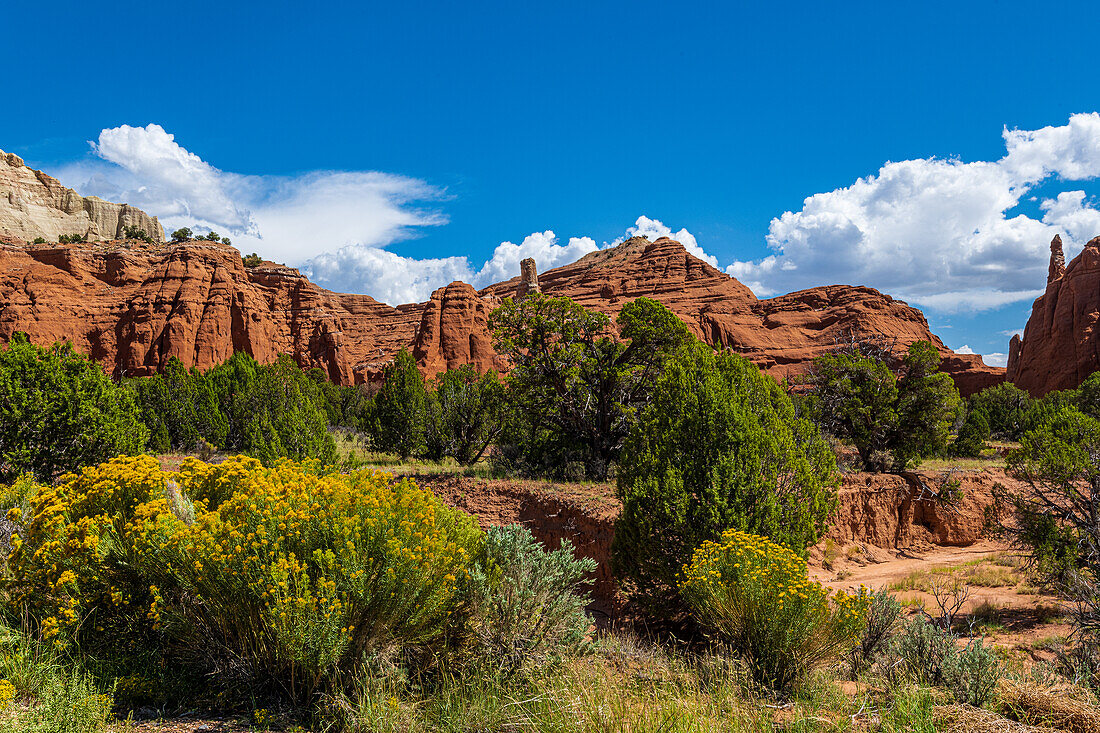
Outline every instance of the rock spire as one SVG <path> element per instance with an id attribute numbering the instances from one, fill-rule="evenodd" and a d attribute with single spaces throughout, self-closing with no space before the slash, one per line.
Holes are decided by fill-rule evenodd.
<path id="1" fill-rule="evenodd" d="M 1061 240 L 1059 235 L 1055 235 L 1050 245 L 1051 254 L 1048 272 L 1048 285 L 1063 276 L 1066 270 L 1065 259 Z"/>
<path id="2" fill-rule="evenodd" d="M 1037 398 L 1052 391 L 1076 388 L 1093 372 L 1100 370 L 1100 237 L 1093 238 L 1067 266 L 1064 261 L 1060 238 L 1056 236 L 1051 245 L 1051 260 L 1046 290 L 1034 303 L 1022 337 L 1015 337 L 1010 341 L 1007 379 Z"/>
<path id="3" fill-rule="evenodd" d="M 528 295 L 541 292 L 538 279 L 535 260 L 532 258 L 526 258 L 521 261 L 521 270 L 520 281 L 516 289 L 515 296 L 516 300 L 520 300 Z"/>

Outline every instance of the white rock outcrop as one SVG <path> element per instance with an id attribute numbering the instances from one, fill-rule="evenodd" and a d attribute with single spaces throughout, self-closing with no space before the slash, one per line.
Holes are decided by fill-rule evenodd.
<path id="1" fill-rule="evenodd" d="M 83 197 L 43 172 L 29 168 L 19 156 L 0 150 L 0 236 L 29 241 L 40 237 L 55 243 L 61 235 L 86 235 L 89 241 L 102 241 L 122 238 L 126 226 L 136 226 L 158 241 L 165 241 L 164 232 L 157 218 L 126 204 L 107 202 L 93 196 Z"/>

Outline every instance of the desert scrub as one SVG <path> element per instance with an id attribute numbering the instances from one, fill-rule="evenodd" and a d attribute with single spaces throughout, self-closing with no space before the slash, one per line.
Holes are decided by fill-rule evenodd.
<path id="1" fill-rule="evenodd" d="M 698 548 L 682 573 L 680 591 L 691 610 L 743 656 L 754 680 L 780 692 L 788 692 L 810 671 L 838 656 L 853 644 L 863 628 L 870 597 L 865 589 L 855 596 L 840 592 L 833 595 L 820 584 L 809 580 L 806 563 L 790 549 L 759 536 L 728 529 L 719 542 L 706 542 Z"/>
<path id="2" fill-rule="evenodd" d="M 884 590 L 880 590 L 871 594 L 870 600 L 866 612 L 864 628 L 857 642 L 847 655 L 852 679 L 857 680 L 860 675 L 871 667 L 874 663 L 887 649 L 901 614 L 901 604 L 895 597 Z"/>
<path id="3" fill-rule="evenodd" d="M 405 646 L 427 643 L 442 635 L 482 536 L 470 516 L 446 507 L 410 481 L 371 471 L 323 475 L 287 461 L 265 470 L 257 461 L 243 457 L 214 466 L 192 460 L 184 463 L 178 478 L 182 486 L 194 486 L 195 521 L 189 525 L 166 508 L 167 498 L 147 511 L 135 544 L 139 553 L 156 553 L 163 564 L 163 584 L 156 589 L 152 614 L 156 620 L 202 634 L 210 632 L 265 674 L 281 681 L 295 698 L 307 697 L 339 666 L 387 645 Z"/>
<path id="4" fill-rule="evenodd" d="M 980 707 L 991 701 L 1005 670 L 991 648 L 986 646 L 981 638 L 970 639 L 963 649 L 958 648 L 956 638 L 928 618 L 926 614 L 921 614 L 905 624 L 903 630 L 892 640 L 891 647 L 881 661 L 884 674 L 893 683 L 907 681 L 922 685 L 942 686 L 950 690 L 958 702 Z"/>
<path id="5" fill-rule="evenodd" d="M 588 575 L 596 570 L 596 562 L 589 558 L 575 559 L 571 542 L 563 540 L 558 550 L 548 551 L 522 526 L 513 525 L 489 529 L 486 535 L 483 553 L 475 567 L 471 577 L 472 625 L 477 644 L 477 656 L 495 667 L 494 672 L 508 676 L 526 667 L 560 660 L 563 652 L 578 650 L 594 631 L 584 610 L 589 600 L 586 590 Z"/>
<path id="6" fill-rule="evenodd" d="M 164 473 L 151 457 L 118 459 L 67 478 L 56 487 L 39 487 L 33 496 L 31 513 L 11 555 L 12 602 L 28 610 L 39 634 L 59 646 L 75 645 L 82 651 L 117 644 L 160 646 L 202 672 L 224 673 L 225 660 L 236 660 L 234 673 L 279 682 L 297 702 L 307 699 L 339 667 L 381 647 L 425 644 L 444 634 L 482 537 L 470 516 L 448 508 L 410 481 L 366 470 L 344 475 L 321 472 L 315 465 L 283 461 L 268 469 L 252 458 L 238 457 L 214 466 L 189 458 L 178 473 Z"/>

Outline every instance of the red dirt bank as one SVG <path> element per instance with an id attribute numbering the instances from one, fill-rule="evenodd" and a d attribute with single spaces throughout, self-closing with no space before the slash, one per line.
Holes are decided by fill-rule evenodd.
<path id="1" fill-rule="evenodd" d="M 922 552 L 945 546 L 965 547 L 983 540 L 986 508 L 992 506 L 992 488 L 997 482 L 1013 488 L 1019 484 L 998 468 L 957 472 L 964 498 L 952 509 L 921 498 L 920 482 L 933 487 L 944 478 L 940 471 L 919 471 L 904 476 L 863 473 L 845 473 L 838 494 L 838 505 L 825 538 L 811 552 L 811 563 L 820 562 L 827 541 L 842 547 L 860 544 L 865 555 L 878 563 L 906 552 Z M 417 483 L 439 495 L 446 503 L 476 515 L 483 528 L 518 523 L 527 526 L 542 543 L 555 549 L 563 538 L 572 542 L 578 556 L 589 557 L 598 562 L 593 592 L 598 609 L 612 616 L 623 604 L 610 571 L 611 546 L 619 505 L 614 496 L 614 487 L 608 484 L 562 487 L 549 483 L 500 479 L 487 480 L 454 475 L 415 475 Z"/>

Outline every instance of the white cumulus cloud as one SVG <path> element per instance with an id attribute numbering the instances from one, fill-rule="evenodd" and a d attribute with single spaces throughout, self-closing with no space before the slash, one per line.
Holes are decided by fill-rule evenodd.
<path id="1" fill-rule="evenodd" d="M 791 291 L 830 282 L 868 285 L 936 310 L 986 309 L 1036 297 L 1044 285 L 1051 237 L 1061 232 L 1068 257 L 1075 254 L 1087 240 L 1100 232 L 1100 214 L 1081 191 L 1066 191 L 1040 202 L 1041 221 L 1012 211 L 1036 185 L 1056 176 L 1063 180 L 1087 180 L 1100 175 L 1100 113 L 1072 115 L 1067 125 L 1031 131 L 1003 130 L 1006 155 L 998 161 L 965 162 L 957 159 L 928 158 L 886 163 L 875 174 L 859 179 L 847 187 L 807 197 L 800 212 L 788 211 L 771 221 L 766 241 L 773 253 L 757 261 L 734 261 L 726 270 L 761 294 Z"/>
<path id="2" fill-rule="evenodd" d="M 355 279 L 387 301 L 409 293 L 422 294 L 428 281 L 452 271 L 467 272 L 456 263 L 464 258 L 427 259 L 417 273 L 409 273 L 418 261 L 400 257 L 379 248 L 414 235 L 420 228 L 444 224 L 448 219 L 437 209 L 446 192 L 417 179 L 376 171 L 317 171 L 295 176 L 251 176 L 222 171 L 182 147 L 160 125 L 152 124 L 142 127 L 123 126 L 102 131 L 92 148 L 96 157 L 60 169 L 59 178 L 82 193 L 132 204 L 160 218 L 167 232 L 186 225 L 200 233 L 209 228 L 232 238 L 234 245 L 246 252 L 255 251 L 272 260 L 310 268 L 309 260 L 320 252 L 328 254 L 315 268 L 322 278 L 327 273 L 343 276 L 334 266 L 363 264 Z M 363 253 L 350 252 L 348 248 L 363 248 Z"/>
<path id="3" fill-rule="evenodd" d="M 1004 367 L 1007 365 L 1007 354 L 998 352 L 994 352 L 980 355 L 984 363 L 989 366 Z M 972 355 L 977 353 L 967 344 L 953 350 L 955 354 Z"/>
<path id="4" fill-rule="evenodd" d="M 495 248 L 493 256 L 478 272 L 473 279 L 473 284 L 480 287 L 512 278 L 520 273 L 520 262 L 527 258 L 535 259 L 538 271 L 543 271 L 570 263 L 599 248 L 595 241 L 589 237 L 571 237 L 565 245 L 558 244 L 556 235 L 552 230 L 529 234 L 519 245 L 505 240 Z"/>
<path id="5" fill-rule="evenodd" d="M 424 301 L 438 287 L 457 280 L 469 281 L 471 272 L 467 258 L 457 257 L 418 259 L 401 256 L 380 247 L 349 245 L 332 252 L 326 252 L 311 258 L 303 267 L 303 273 L 312 281 L 324 287 L 341 292 L 356 292 L 369 294 L 377 300 L 393 305 Z"/>
<path id="6" fill-rule="evenodd" d="M 300 267 L 314 282 L 336 291 L 365 293 L 392 305 L 426 300 L 434 289 L 459 279 L 481 287 L 519 275 L 521 259 L 534 258 L 540 272 L 567 264 L 601 247 L 588 236 L 571 237 L 563 244 L 552 230 L 531 233 L 519 243 L 501 241 L 488 261 L 476 269 L 464 255 L 421 259 L 394 254 L 385 246 L 417 235 L 419 230 L 448 222 L 438 207 L 447 196 L 443 190 L 417 179 L 376 171 L 317 171 L 295 176 L 255 176 L 222 171 L 183 147 L 159 124 L 140 127 L 126 125 L 103 130 L 91 146 L 94 157 L 62 167 L 57 177 L 83 194 L 129 203 L 159 217 L 167 232 L 186 226 L 201 234 L 211 229 L 229 237 L 241 252 L 256 252 L 269 259 Z M 674 232 L 659 220 L 641 216 L 624 236 L 644 235 L 652 239 L 667 235 L 680 240 L 690 251 L 716 265 L 716 259 L 704 253 L 689 230 Z"/>
<path id="7" fill-rule="evenodd" d="M 619 243 L 630 237 L 643 236 L 653 241 L 663 237 L 668 237 L 681 243 L 689 253 L 707 262 L 713 266 L 718 268 L 718 260 L 713 256 L 707 253 L 698 243 L 695 236 L 685 228 L 675 232 L 659 220 L 653 219 L 643 215 L 636 220 L 635 225 L 628 229 L 625 236 L 614 243 Z"/>

